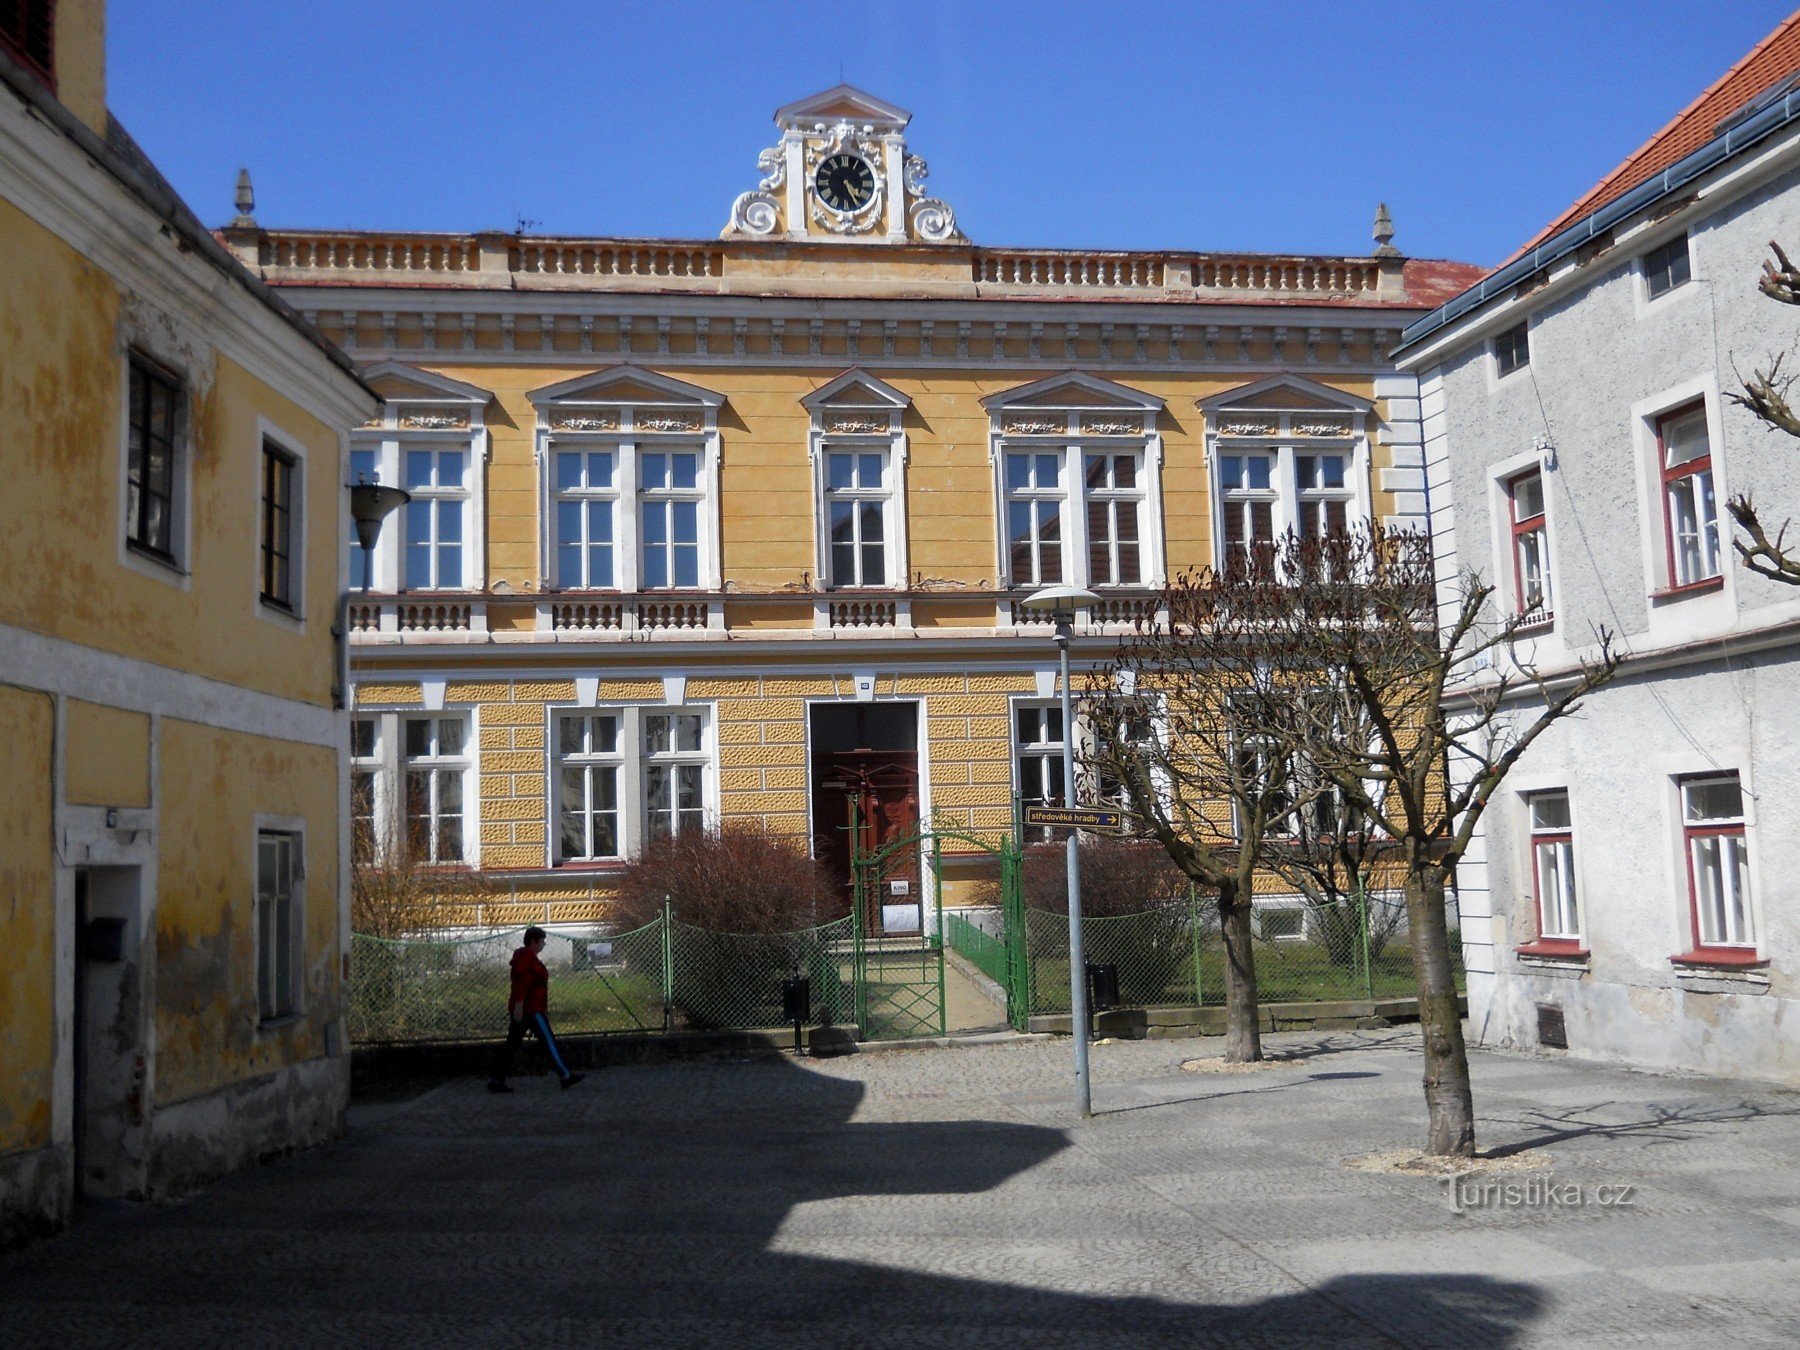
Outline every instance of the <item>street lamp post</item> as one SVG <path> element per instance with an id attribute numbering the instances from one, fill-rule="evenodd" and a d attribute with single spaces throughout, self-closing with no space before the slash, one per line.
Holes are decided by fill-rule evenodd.
<path id="1" fill-rule="evenodd" d="M 1072 1026 L 1077 1113 L 1084 1119 L 1092 1115 L 1088 1043 L 1088 996 L 1083 939 L 1077 830 L 1070 828 L 1066 843 L 1066 867 L 1068 903 Z M 1074 586 L 1054 586 L 1038 590 L 1021 603 L 1026 610 L 1051 615 L 1055 624 L 1055 643 L 1058 649 L 1063 731 L 1064 807 L 1077 807 L 1074 749 L 1075 729 L 1069 651 L 1076 609 L 1089 607 L 1100 598 L 1094 593 Z"/>
<path id="2" fill-rule="evenodd" d="M 363 555 L 364 573 L 361 594 L 369 593 L 372 577 L 372 556 L 383 522 L 393 511 L 411 500 L 409 493 L 399 488 L 375 483 L 359 482 L 349 486 L 351 513 Z M 355 593 L 347 590 L 339 595 L 334 633 L 338 643 L 338 676 L 333 705 L 340 710 L 348 706 L 349 655 L 348 632 L 348 609 Z"/>

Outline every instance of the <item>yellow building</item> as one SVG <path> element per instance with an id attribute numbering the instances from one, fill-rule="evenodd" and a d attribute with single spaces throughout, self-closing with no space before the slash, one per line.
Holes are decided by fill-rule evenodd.
<path id="1" fill-rule="evenodd" d="M 57 1226 L 75 1194 L 166 1195 L 246 1160 L 327 1137 L 339 1128 L 349 1086 L 342 989 L 347 927 L 343 771 L 347 721 L 332 705 L 334 605 L 342 588 L 346 434 L 377 405 L 348 362 L 230 256 L 191 215 L 106 110 L 102 0 L 32 0 L 0 8 L 0 570 L 0 1204 L 0 1244 Z"/>
<path id="2" fill-rule="evenodd" d="M 742 819 L 803 836 L 842 869 L 849 795 L 887 838 L 916 819 L 983 837 L 1009 829 L 1014 800 L 1059 792 L 1055 659 L 1048 626 L 1021 612 L 1019 599 L 1047 581 L 1082 583 L 1104 596 L 1075 639 L 1078 664 L 1103 660 L 1169 577 L 1289 528 L 1318 531 L 1358 518 L 1424 520 L 1417 387 L 1385 359 L 1402 326 L 1472 280 L 1476 268 L 1401 258 L 1381 212 L 1373 255 L 1332 257 L 1000 249 L 971 246 L 906 143 L 908 113 L 845 85 L 777 112 L 780 135 L 716 241 L 226 229 L 225 241 L 357 360 L 385 401 L 381 417 L 356 435 L 355 471 L 414 494 L 374 559 L 373 594 L 353 611 L 357 801 L 381 838 L 405 829 L 421 859 L 470 862 L 490 877 L 482 921 L 587 924 L 604 918 L 608 874 L 653 834 Z M 914 932 L 930 918 L 903 884 L 868 916 L 876 932 Z M 948 897 L 967 898 L 981 855 L 948 849 L 942 863 Z"/>

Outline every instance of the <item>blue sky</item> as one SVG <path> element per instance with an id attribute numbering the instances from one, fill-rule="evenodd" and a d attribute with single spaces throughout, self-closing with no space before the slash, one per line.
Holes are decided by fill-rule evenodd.
<path id="1" fill-rule="evenodd" d="M 226 221 L 237 167 L 251 168 L 267 226 L 510 230 L 522 216 L 539 232 L 701 238 L 716 236 L 735 194 L 754 185 L 756 153 L 774 140 L 773 109 L 844 78 L 915 113 L 908 142 L 974 242 L 995 245 L 1365 252 L 1376 201 L 1390 202 L 1404 252 L 1493 264 L 1612 167 L 1784 18 L 1790 0 L 1308 3 L 978 3 L 974 0 L 796 3 L 402 0 L 113 0 L 108 23 L 111 107 L 206 222 Z"/>

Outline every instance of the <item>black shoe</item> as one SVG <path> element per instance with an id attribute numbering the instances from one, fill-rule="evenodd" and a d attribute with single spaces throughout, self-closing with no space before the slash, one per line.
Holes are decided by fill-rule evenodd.
<path id="1" fill-rule="evenodd" d="M 488 1090 L 492 1093 L 511 1093 L 515 1091 L 509 1084 L 502 1080 L 491 1080 L 488 1084 Z"/>
<path id="2" fill-rule="evenodd" d="M 583 1081 L 586 1074 L 578 1073 L 572 1073 L 561 1080 L 561 1088 L 565 1090 Z"/>

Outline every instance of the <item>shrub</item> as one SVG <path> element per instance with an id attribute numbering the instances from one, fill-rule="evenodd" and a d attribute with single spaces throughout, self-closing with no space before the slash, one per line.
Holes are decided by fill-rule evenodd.
<path id="1" fill-rule="evenodd" d="M 1190 880 L 1176 867 L 1159 844 L 1097 836 L 1083 837 L 1078 853 L 1083 915 L 1096 918 L 1139 913 L 1169 906 L 1187 906 Z M 1066 850 L 1061 842 L 1033 845 L 1025 850 L 1023 865 L 1023 896 L 1028 907 L 1060 913 L 1067 913 Z"/>
<path id="2" fill-rule="evenodd" d="M 678 922 L 717 932 L 752 934 L 784 932 L 813 926 L 848 914 L 848 895 L 823 866 L 809 857 L 803 840 L 769 833 L 751 824 L 729 823 L 716 831 L 687 833 L 653 841 L 618 874 L 613 908 L 619 927 L 628 930 L 653 921 L 661 915 L 666 896 Z"/>

